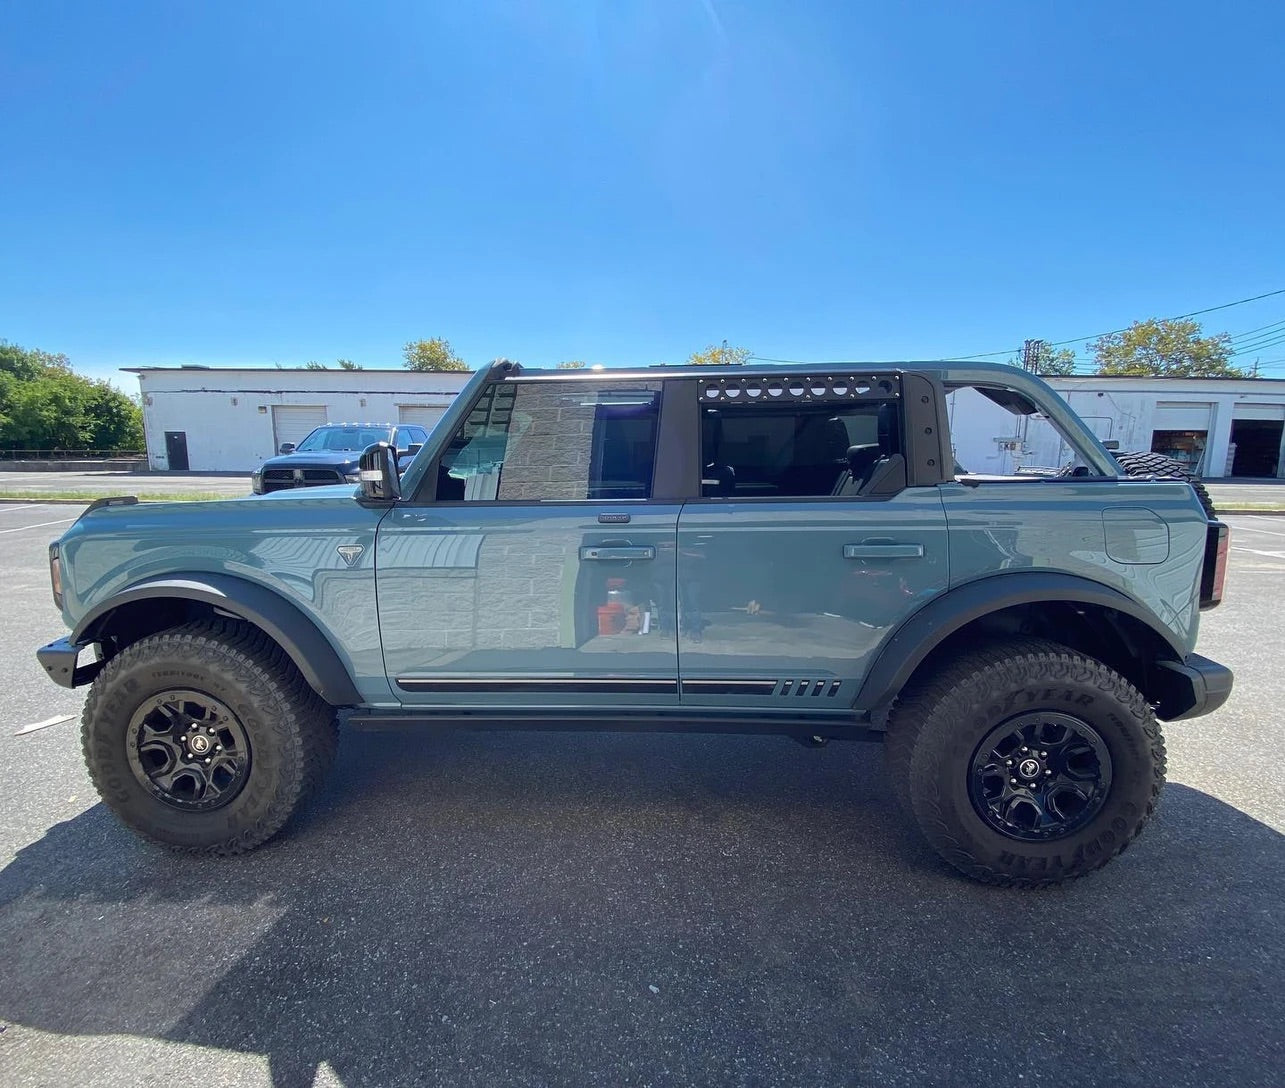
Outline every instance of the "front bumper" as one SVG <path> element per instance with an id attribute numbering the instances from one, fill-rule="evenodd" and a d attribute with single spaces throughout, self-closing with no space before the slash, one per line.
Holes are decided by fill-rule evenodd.
<path id="1" fill-rule="evenodd" d="M 1158 716 L 1169 721 L 1198 717 L 1216 710 L 1226 702 L 1232 691 L 1233 675 L 1229 668 L 1194 653 L 1188 655 L 1183 662 L 1159 662 L 1163 671 L 1158 678 L 1160 694 L 1157 709 Z"/>
<path id="2" fill-rule="evenodd" d="M 74 688 L 91 682 L 103 666 L 104 662 L 94 661 L 80 667 L 77 663 L 79 654 L 84 647 L 72 644 L 65 636 L 39 649 L 36 654 L 39 662 L 53 681 L 63 687 Z"/>

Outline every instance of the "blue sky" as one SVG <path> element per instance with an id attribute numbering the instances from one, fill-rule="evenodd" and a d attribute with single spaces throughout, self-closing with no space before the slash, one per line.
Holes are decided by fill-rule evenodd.
<path id="1" fill-rule="evenodd" d="M 444 335 L 473 364 L 503 355 L 541 366 L 569 358 L 616 364 L 674 361 L 723 337 L 762 356 L 796 359 L 925 358 L 1007 350 L 1029 336 L 1061 340 L 1285 288 L 1285 112 L 1280 72 L 1285 5 L 1269 3 L 984 3 L 732 2 L 728 0 L 469 0 L 403 3 L 10 3 L 0 9 L 0 338 L 69 354 L 80 369 L 105 376 L 128 364 L 294 365 L 345 356 L 370 366 L 397 366 L 406 339 Z M 1206 329 L 1238 332 L 1285 320 L 1285 295 L 1209 315 Z M 1285 344 L 1260 353 L 1285 369 Z"/>

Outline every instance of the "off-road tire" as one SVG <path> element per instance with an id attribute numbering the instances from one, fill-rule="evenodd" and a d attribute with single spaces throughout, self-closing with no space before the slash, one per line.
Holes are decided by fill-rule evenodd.
<path id="1" fill-rule="evenodd" d="M 1207 515 L 1211 520 L 1217 517 L 1216 509 L 1209 494 L 1200 479 L 1179 462 L 1162 454 L 1146 452 L 1123 452 L 1114 454 L 1115 459 L 1127 476 L 1155 476 L 1159 478 L 1184 480 L 1191 485 Z"/>
<path id="2" fill-rule="evenodd" d="M 894 798 L 901 810 L 909 817 L 914 815 L 910 797 L 910 762 L 925 714 L 929 708 L 922 685 L 904 691 L 898 698 L 889 715 L 884 741 L 884 762 L 886 775 Z"/>
<path id="3" fill-rule="evenodd" d="M 183 853 L 231 856 L 250 850 L 274 836 L 321 783 L 337 751 L 338 731 L 334 709 L 313 691 L 281 648 L 258 630 L 231 620 L 192 623 L 141 639 L 108 661 L 91 686 L 82 721 L 82 745 L 91 780 L 108 807 L 139 836 Z M 131 719 L 150 700 L 177 689 L 207 693 L 234 713 L 250 747 L 249 769 L 242 786 L 227 804 L 209 811 L 190 811 L 174 807 L 152 794 L 131 765 L 128 750 Z"/>
<path id="4" fill-rule="evenodd" d="M 1162 732 L 1148 703 L 1133 685 L 1106 665 L 1055 643 L 1037 639 L 1014 639 L 962 654 L 930 677 L 912 703 L 922 718 L 912 746 L 907 787 L 915 820 L 932 847 L 951 865 L 974 880 L 1003 886 L 1042 887 L 1081 877 L 1102 867 L 1130 844 L 1153 814 L 1165 779 L 1166 756 Z M 1072 715 L 1094 729 L 1110 754 L 1111 779 L 1100 808 L 1085 825 L 1049 841 L 1030 841 L 1005 835 L 987 823 L 969 795 L 974 756 L 989 733 L 1001 724 L 1041 712 Z"/>

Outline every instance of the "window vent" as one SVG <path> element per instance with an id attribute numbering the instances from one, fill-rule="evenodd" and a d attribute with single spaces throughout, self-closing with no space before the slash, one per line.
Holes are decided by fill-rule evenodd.
<path id="1" fill-rule="evenodd" d="M 836 696 L 841 686 L 841 680 L 830 680 L 805 678 L 796 680 L 788 679 L 781 681 L 776 694 L 782 697 L 817 697 L 824 696 L 830 698 Z"/>

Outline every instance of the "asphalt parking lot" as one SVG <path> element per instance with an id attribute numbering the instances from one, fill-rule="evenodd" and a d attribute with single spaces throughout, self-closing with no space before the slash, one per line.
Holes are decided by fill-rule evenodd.
<path id="1" fill-rule="evenodd" d="M 0 748 L 0 1084 L 19 1085 L 565 1085 L 1280 1085 L 1285 1061 L 1285 780 L 1276 757 L 1285 687 L 1278 602 L 1285 598 L 1285 518 L 1236 515 L 1228 602 L 1205 617 L 1200 650 L 1237 671 L 1237 692 L 1215 716 L 1168 727 L 1170 779 L 1159 815 L 1136 845 L 1100 874 L 1064 888 L 1029 894 L 985 888 L 960 880 L 920 843 L 893 807 L 877 747 L 855 744 L 809 750 L 777 738 L 540 734 L 344 735 L 338 765 L 319 801 L 277 841 L 242 859 L 198 862 L 145 846 L 119 827 L 89 789 L 73 723 L 18 734 L 23 727 L 79 711 L 84 695 L 54 687 L 40 673 L 32 651 L 63 632 L 49 593 L 44 546 L 79 510 L 38 504 L 0 506 L 0 537 L 7 546 L 6 610 L 0 625 L 5 698 Z"/>

